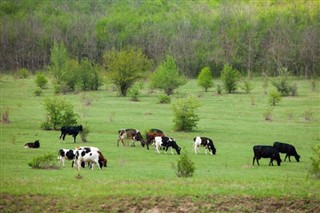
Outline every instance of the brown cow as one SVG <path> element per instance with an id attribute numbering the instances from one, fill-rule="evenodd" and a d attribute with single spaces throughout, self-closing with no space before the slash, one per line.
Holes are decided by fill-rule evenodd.
<path id="1" fill-rule="evenodd" d="M 150 129 L 146 134 L 146 139 L 145 146 L 146 144 L 148 151 L 149 149 L 149 145 L 152 143 L 150 142 L 154 142 L 156 136 L 164 137 L 165 136 L 162 130 L 156 129 Z"/>
<path id="2" fill-rule="evenodd" d="M 117 146 L 119 146 L 119 144 L 120 140 L 125 147 L 125 143 L 124 140 L 127 139 L 131 139 L 132 141 L 132 142 L 131 146 L 135 146 L 135 142 L 138 141 L 140 141 L 141 145 L 144 146 L 144 142 L 145 143 L 140 131 L 136 129 L 120 129 L 122 130 L 118 130 L 118 137 Z"/>

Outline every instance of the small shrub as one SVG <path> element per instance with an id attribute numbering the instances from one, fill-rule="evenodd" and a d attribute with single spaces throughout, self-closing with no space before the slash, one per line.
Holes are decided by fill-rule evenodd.
<path id="1" fill-rule="evenodd" d="M 243 82 L 243 84 L 242 89 L 248 94 L 252 91 L 253 87 L 253 86 L 250 80 L 249 79 L 245 79 Z"/>
<path id="2" fill-rule="evenodd" d="M 220 95 L 222 94 L 222 87 L 219 83 L 217 86 L 217 94 Z"/>
<path id="3" fill-rule="evenodd" d="M 139 101 L 140 90 L 143 88 L 143 84 L 140 83 L 140 84 L 137 83 L 135 84 L 130 88 L 128 92 L 130 97 L 131 97 L 131 101 Z"/>
<path id="4" fill-rule="evenodd" d="M 289 74 L 289 70 L 288 72 L 287 68 L 280 68 L 279 71 L 279 75 L 275 81 L 273 81 L 273 85 L 277 88 L 278 92 L 282 95 L 280 96 L 289 96 L 290 94 L 291 89 L 288 80 Z"/>
<path id="5" fill-rule="evenodd" d="M 161 94 L 163 95 L 159 95 L 159 103 L 163 104 L 167 104 L 171 103 L 171 97 L 165 94 Z"/>
<path id="6" fill-rule="evenodd" d="M 291 83 L 290 90 L 290 95 L 292 96 L 296 96 L 298 93 L 298 88 L 297 83 L 293 83 L 292 85 Z"/>
<path id="7" fill-rule="evenodd" d="M 204 88 L 205 90 L 205 92 L 207 92 L 209 88 L 213 87 L 214 86 L 214 82 L 213 81 L 211 72 L 209 67 L 203 67 L 198 76 L 197 81 L 198 85 Z"/>
<path id="8" fill-rule="evenodd" d="M 274 105 L 273 106 L 280 102 L 281 98 L 281 94 L 279 92 L 275 91 L 271 91 L 269 94 L 269 101 L 270 105 Z"/>
<path id="9" fill-rule="evenodd" d="M 311 157 L 311 166 L 310 173 L 316 177 L 318 179 L 320 179 L 320 144 L 317 145 L 313 147 L 312 148 L 314 155 L 315 156 Z"/>
<path id="10" fill-rule="evenodd" d="M 224 84 L 225 90 L 229 93 L 235 92 L 237 88 L 237 81 L 239 80 L 240 76 L 239 70 L 233 69 L 231 65 L 225 64 L 223 69 L 221 73 L 221 80 L 222 80 Z"/>
<path id="11" fill-rule="evenodd" d="M 34 91 L 35 96 L 40 96 L 42 93 L 43 92 L 41 88 L 36 88 Z"/>
<path id="12" fill-rule="evenodd" d="M 195 169 L 194 162 L 192 162 L 188 155 L 186 151 L 182 151 L 181 156 L 180 154 L 180 158 L 177 162 L 177 165 L 175 165 L 173 164 L 172 166 L 175 172 L 178 177 L 192 177 L 195 171 Z M 182 149 L 185 150 L 187 149 Z"/>
<path id="13" fill-rule="evenodd" d="M 28 77 L 29 75 L 29 71 L 25 68 L 21 68 L 23 69 L 19 69 L 16 73 L 16 77 L 22 79 L 24 79 Z"/>
<path id="14" fill-rule="evenodd" d="M 186 97 L 188 98 L 183 98 L 176 101 L 172 106 L 174 114 L 174 118 L 173 120 L 174 126 L 174 130 L 179 131 L 192 131 L 197 125 L 197 121 L 198 123 L 199 119 L 198 115 L 196 115 L 195 111 L 200 105 L 198 101 L 193 97 Z"/>
<path id="15" fill-rule="evenodd" d="M 89 133 L 90 133 L 90 130 L 88 125 L 86 123 L 83 127 L 83 130 L 80 134 L 82 142 L 88 142 L 87 138 Z"/>
<path id="16" fill-rule="evenodd" d="M 5 108 L 3 112 L 1 112 L 1 123 L 5 123 L 6 124 L 10 123 L 9 114 L 9 110 L 10 112 L 9 108 Z"/>
<path id="17" fill-rule="evenodd" d="M 30 166 L 30 167 L 38 169 L 57 169 L 60 167 L 56 164 L 58 163 L 57 160 L 56 156 L 52 154 L 46 154 L 41 156 L 35 157 L 27 164 Z"/>
<path id="18" fill-rule="evenodd" d="M 45 77 L 43 73 L 38 73 L 36 77 L 35 82 L 38 87 L 42 89 L 45 89 L 47 86 L 48 81 L 46 77 Z"/>

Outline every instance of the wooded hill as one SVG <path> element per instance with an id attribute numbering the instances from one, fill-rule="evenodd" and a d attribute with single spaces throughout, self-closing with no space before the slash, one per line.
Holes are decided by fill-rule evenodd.
<path id="1" fill-rule="evenodd" d="M 69 56 L 78 60 L 85 58 L 89 59 L 92 63 L 101 64 L 103 53 L 111 49 L 119 50 L 129 46 L 140 48 L 145 55 L 153 61 L 153 68 L 157 67 L 168 55 L 173 55 L 182 73 L 190 77 L 195 77 L 204 66 L 210 67 L 213 75 L 219 76 L 224 64 L 228 63 L 245 75 L 266 73 L 270 75 L 276 75 L 279 68 L 286 67 L 293 75 L 311 77 L 319 76 L 320 70 L 320 1 L 315 0 L 301 1 L 297 0 L 241 1 L 204 0 L 200 1 L 162 0 L 151 1 L 129 0 L 124 1 L 118 0 L 70 1 L 56 0 L 52 1 L 42 0 L 1 0 L 0 5 L 1 40 L 0 57 L 0 68 L 1 72 L 26 68 L 30 70 L 37 70 L 46 69 L 50 62 L 50 50 L 55 42 L 62 43 L 66 46 Z"/>

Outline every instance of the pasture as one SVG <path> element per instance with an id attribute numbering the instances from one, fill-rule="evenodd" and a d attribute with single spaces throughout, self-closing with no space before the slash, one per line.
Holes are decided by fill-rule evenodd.
<path id="1" fill-rule="evenodd" d="M 298 97 L 284 97 L 278 105 L 271 107 L 268 103 L 268 95 L 263 94 L 262 79 L 254 79 L 253 84 L 254 88 L 250 94 L 241 93 L 217 95 L 215 88 L 205 92 L 197 86 L 196 80 L 191 80 L 173 95 L 172 100 L 189 95 L 196 96 L 202 105 L 197 112 L 200 118 L 196 130 L 192 132 L 173 132 L 173 117 L 170 104 L 158 104 L 158 94 L 149 90 L 146 83 L 138 102 L 132 102 L 129 97 L 119 97 L 108 83 L 95 92 L 80 92 L 59 96 L 74 105 L 74 111 L 80 115 L 79 122 L 90 127 L 87 144 L 82 142 L 79 136 L 75 145 L 71 136 L 66 136 L 66 143 L 59 142 L 60 131 L 45 131 L 40 129 L 40 125 L 45 119 L 44 98 L 53 96 L 52 84 L 38 97 L 34 96 L 35 85 L 33 76 L 26 79 L 15 79 L 11 76 L 5 75 L 0 78 L 1 112 L 8 109 L 10 124 L 1 123 L 0 168 L 1 193 L 0 212 L 31 211 L 29 212 L 57 211 L 71 212 L 78 211 L 137 212 L 150 210 L 190 212 L 203 211 L 280 211 L 287 208 L 291 211 L 320 211 L 320 182 L 309 174 L 311 147 L 320 143 L 320 113 L 319 80 L 317 90 L 312 92 L 310 81 L 300 79 L 293 79 L 298 85 Z M 167 135 L 175 138 L 178 144 L 188 155 L 195 164 L 196 169 L 193 178 L 178 178 L 171 166 L 179 160 L 179 155 L 163 154 L 156 154 L 152 146 L 150 151 L 136 143 L 136 147 L 116 146 L 117 131 L 122 128 L 138 128 L 142 133 L 151 128 L 161 129 Z M 50 153 L 57 155 L 60 148 L 73 148 L 79 145 L 98 146 L 108 161 L 108 167 L 100 171 L 96 168 L 92 171 L 86 168 L 79 171 L 71 167 L 71 162 L 66 161 L 66 167 L 56 170 L 42 170 L 29 168 L 28 163 L 34 156 Z M 292 162 L 282 162 L 281 166 L 268 166 L 270 159 L 260 159 L 260 166 L 252 166 L 253 152 L 251 148 L 255 145 L 272 145 L 275 140 L 294 144 L 301 158 L 298 164 L 292 156 Z M 200 148 L 201 153 L 196 155 L 193 150 L 193 138 L 198 135 L 212 138 L 217 151 L 216 155 L 204 155 L 204 148 Z M 41 144 L 40 149 L 25 149 L 24 144 L 39 139 Z M 264 114 L 271 110 L 272 121 L 265 121 Z M 311 120 L 305 120 L 305 112 L 312 112 Z M 274 89 L 270 82 L 268 91 Z M 260 204 L 268 205 L 262 208 Z M 285 154 L 281 154 L 282 161 Z"/>

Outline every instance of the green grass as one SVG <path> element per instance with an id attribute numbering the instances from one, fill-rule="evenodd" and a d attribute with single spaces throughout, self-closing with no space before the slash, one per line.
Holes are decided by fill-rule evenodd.
<path id="1" fill-rule="evenodd" d="M 24 79 L 14 79 L 6 74 L 0 78 L 1 102 L 1 111 L 9 109 L 10 124 L 1 124 L 0 167 L 1 194 L 20 195 L 37 195 L 57 197 L 80 197 L 84 199 L 102 196 L 118 196 L 141 197 L 156 196 L 165 197 L 169 194 L 175 196 L 249 196 L 260 198 L 267 197 L 289 197 L 293 199 L 313 199 L 320 200 L 320 182 L 309 175 L 311 147 L 320 143 L 320 109 L 319 86 L 316 91 L 311 91 L 311 83 L 306 80 L 295 80 L 298 84 L 298 97 L 284 97 L 277 106 L 271 107 L 268 103 L 268 95 L 263 94 L 262 81 L 258 79 L 253 80 L 254 90 L 249 94 L 242 93 L 217 95 L 213 88 L 206 93 L 197 87 L 196 80 L 191 80 L 177 91 L 172 100 L 189 95 L 197 96 L 201 104 L 197 113 L 200 117 L 197 130 L 190 132 L 173 132 L 172 127 L 173 113 L 169 104 L 158 104 L 158 94 L 150 93 L 146 85 L 138 102 L 132 102 L 129 97 L 119 97 L 109 84 L 98 91 L 63 95 L 58 95 L 74 105 L 74 109 L 80 116 L 80 123 L 86 123 L 90 126 L 89 142 L 84 144 L 78 136 L 76 145 L 71 136 L 67 136 L 65 145 L 59 141 L 60 132 L 40 130 L 40 125 L 45 119 L 46 114 L 43 103 L 44 98 L 53 96 L 52 84 L 39 98 L 32 93 L 35 89 L 34 76 Z M 162 153 L 158 154 L 151 149 L 142 148 L 138 143 L 136 147 L 116 147 L 117 131 L 121 128 L 136 128 L 143 132 L 150 128 L 160 128 L 168 135 L 175 138 L 179 146 L 188 152 L 188 156 L 195 162 L 195 175 L 191 178 L 178 178 L 171 165 L 177 162 L 180 156 Z M 56 154 L 60 148 L 73 148 L 77 145 L 87 145 L 99 147 L 108 160 L 108 168 L 101 171 L 85 169 L 78 170 L 70 167 L 71 162 L 66 162 L 66 167 L 58 170 L 43 170 L 29 168 L 28 163 L 33 157 L 49 153 Z M 259 144 L 272 145 L 274 141 L 281 141 L 293 144 L 301 156 L 301 162 L 285 162 L 280 166 L 268 167 L 269 159 L 260 159 L 260 166 L 252 166 L 253 146 Z M 193 138 L 199 135 L 206 136 L 213 139 L 218 153 L 214 156 L 204 154 L 204 148 L 197 156 L 193 151 Z M 40 139 L 41 149 L 25 149 L 23 144 Z M 271 122 L 264 120 L 264 114 L 269 108 L 273 108 Z M 313 114 L 310 121 L 304 120 L 304 113 L 308 110 L 312 110 Z M 81 100 L 84 96 L 91 99 L 91 104 L 87 105 Z M 82 178 L 76 178 L 79 172 Z M 274 89 L 270 85 L 268 90 Z"/>

